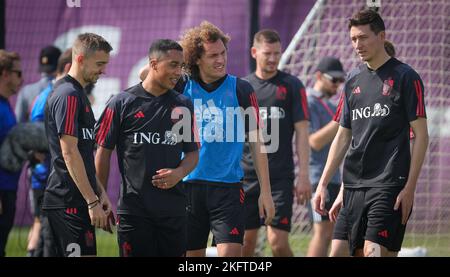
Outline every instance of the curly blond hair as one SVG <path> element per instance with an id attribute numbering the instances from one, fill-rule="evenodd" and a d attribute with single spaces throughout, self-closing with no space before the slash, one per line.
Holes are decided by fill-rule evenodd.
<path id="1" fill-rule="evenodd" d="M 187 30 L 181 38 L 180 42 L 183 49 L 184 59 L 185 65 L 186 63 L 185 71 L 192 76 L 198 76 L 199 72 L 199 69 L 196 63 L 201 56 L 204 51 L 203 43 L 208 42 L 213 43 L 220 39 L 224 44 L 226 48 L 230 38 L 227 34 L 223 33 L 218 27 L 207 21 L 203 21 L 200 25 Z"/>

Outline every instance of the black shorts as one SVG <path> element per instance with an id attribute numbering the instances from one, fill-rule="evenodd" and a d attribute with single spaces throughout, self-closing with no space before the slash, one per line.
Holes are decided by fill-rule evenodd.
<path id="1" fill-rule="evenodd" d="M 334 183 L 330 183 L 327 187 L 327 195 L 325 205 L 326 210 L 330 210 L 339 193 L 341 184 Z M 309 203 L 308 208 L 310 216 L 311 219 L 313 223 L 319 223 L 325 221 L 329 221 L 329 217 L 327 213 L 327 215 L 321 215 L 312 209 L 312 207 L 311 203 Z M 314 198 L 315 194 L 318 184 L 314 184 L 312 187 L 313 195 L 312 193 L 312 198 Z"/>
<path id="2" fill-rule="evenodd" d="M 293 202 L 293 180 L 289 178 L 287 179 L 274 179 L 270 181 L 273 201 L 275 206 L 275 215 L 272 221 L 271 226 L 278 229 L 290 232 L 291 228 L 291 222 Z M 264 219 L 261 219 L 259 215 L 258 201 L 259 195 L 259 189 L 252 189 L 246 193 L 246 200 L 244 205 L 246 218 L 245 225 L 245 230 L 257 229 L 264 224 Z M 254 186 L 253 182 L 259 186 L 258 180 L 246 180 L 250 186 Z"/>
<path id="3" fill-rule="evenodd" d="M 6 255 L 5 251 L 8 238 L 8 236 L 13 226 L 15 215 L 16 210 L 16 206 L 17 192 L 14 190 L 9 191 L 7 190 L 0 190 L 0 257 L 4 257 Z"/>
<path id="4" fill-rule="evenodd" d="M 244 199 L 245 195 L 241 183 L 229 184 L 209 184 L 185 183 L 185 186 L 188 199 L 187 212 L 188 219 L 187 230 L 187 236 L 188 240 L 187 247 L 188 250 L 197 250 L 207 248 L 207 242 L 210 230 L 213 234 L 216 244 L 227 243 L 243 243 L 244 227 Z"/>
<path id="5" fill-rule="evenodd" d="M 166 217 L 155 218 L 136 216 L 126 214 L 122 214 L 118 216 L 118 234 L 119 252 L 121 257 L 180 257 L 185 256 L 186 248 L 186 216 Z"/>
<path id="6" fill-rule="evenodd" d="M 349 240 L 350 254 L 354 255 L 356 249 L 363 249 L 365 240 L 371 241 L 381 245 L 394 252 L 400 251 L 405 232 L 406 226 L 401 223 L 401 207 L 396 211 L 393 209 L 398 195 L 403 188 L 401 187 L 392 187 L 380 188 L 362 188 L 354 189 L 348 188 L 344 189 L 344 199 L 343 206 L 339 214 L 332 239 Z"/>
<path id="7" fill-rule="evenodd" d="M 50 226 L 55 245 L 56 256 L 72 257 L 85 256 L 93 256 L 97 254 L 96 249 L 96 241 L 95 228 L 91 224 L 91 222 L 87 207 L 77 207 L 75 208 L 53 209 L 46 210 L 45 213 L 47 214 L 49 226 Z"/>
<path id="8" fill-rule="evenodd" d="M 45 189 L 32 189 L 34 188 L 30 189 L 30 199 L 33 217 L 40 217 L 42 208 L 42 205 L 44 194 Z"/>

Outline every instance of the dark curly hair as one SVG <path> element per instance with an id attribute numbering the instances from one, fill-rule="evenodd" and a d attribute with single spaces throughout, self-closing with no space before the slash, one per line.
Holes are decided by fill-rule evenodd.
<path id="1" fill-rule="evenodd" d="M 192 76 L 198 76 L 199 72 L 199 69 L 196 63 L 201 56 L 204 51 L 203 43 L 208 42 L 213 43 L 220 39 L 224 44 L 226 48 L 229 41 L 230 41 L 230 37 L 222 32 L 218 27 L 207 21 L 203 21 L 200 25 L 187 30 L 181 38 L 181 45 L 183 49 L 184 61 L 186 66 L 185 71 Z"/>

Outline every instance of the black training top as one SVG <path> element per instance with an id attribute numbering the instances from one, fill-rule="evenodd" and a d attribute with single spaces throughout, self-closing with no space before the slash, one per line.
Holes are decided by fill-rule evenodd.
<path id="1" fill-rule="evenodd" d="M 282 71 L 279 71 L 274 77 L 268 80 L 263 80 L 259 78 L 253 73 L 246 77 L 255 90 L 260 112 L 260 117 L 263 123 L 263 133 L 270 136 L 265 138 L 268 153 L 269 169 L 271 179 L 289 178 L 294 178 L 294 164 L 293 157 L 292 140 L 295 129 L 294 124 L 303 120 L 309 120 L 308 104 L 304 86 L 298 78 Z M 245 173 L 245 179 L 254 180 L 258 178 L 256 174 L 248 143 L 245 144 L 242 163 Z M 276 129 L 271 126 L 276 120 L 279 125 L 278 134 L 276 134 Z"/>
<path id="2" fill-rule="evenodd" d="M 180 216 L 185 214 L 185 196 L 183 188 L 178 184 L 172 188 L 167 190 L 154 187 L 151 181 L 157 170 L 165 168 L 177 168 L 182 160 L 182 154 L 196 150 L 200 147 L 194 139 L 196 132 L 193 117 L 193 105 L 188 98 L 172 90 L 167 91 L 164 95 L 156 97 L 145 91 L 140 83 L 111 98 L 101 116 L 95 128 L 95 134 L 98 145 L 110 149 L 117 148 L 119 168 L 122 175 L 120 196 L 118 208 L 118 214 L 129 214 L 143 216 Z M 190 115 L 186 117 L 187 122 L 179 122 L 186 125 L 188 129 L 180 132 L 181 137 L 176 134 L 174 126 L 182 118 L 171 116 L 182 114 L 184 112 Z M 190 138 L 184 140 L 184 133 Z"/>
<path id="3" fill-rule="evenodd" d="M 48 138 L 51 157 L 51 170 L 44 196 L 43 205 L 43 209 L 50 209 L 87 206 L 87 204 L 70 175 L 63 158 L 60 143 L 60 139 L 62 135 L 68 135 L 78 138 L 78 149 L 81 155 L 90 185 L 98 196 L 95 173 L 94 157 L 93 154 L 95 142 L 93 132 L 95 120 L 90 103 L 86 96 L 83 88 L 80 83 L 69 75 L 67 75 L 55 84 L 54 90 L 47 100 L 47 104 L 45 110 L 45 121 L 46 133 Z"/>
<path id="4" fill-rule="evenodd" d="M 407 180 L 410 164 L 409 132 L 410 128 L 409 122 L 413 121 L 420 117 L 426 117 L 424 101 L 424 88 L 421 78 L 410 66 L 399 61 L 393 57 L 376 70 L 371 70 L 364 64 L 353 70 L 349 75 L 344 88 L 342 115 L 340 121 L 341 126 L 352 130 L 352 141 L 344 163 L 343 180 L 345 187 L 350 188 L 392 186 L 404 186 Z"/>

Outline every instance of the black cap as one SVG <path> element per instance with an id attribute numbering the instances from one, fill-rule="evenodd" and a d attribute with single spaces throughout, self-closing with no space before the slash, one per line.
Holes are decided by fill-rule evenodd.
<path id="1" fill-rule="evenodd" d="M 54 46 L 47 46 L 43 48 L 42 47 L 39 57 L 39 72 L 50 73 L 55 72 L 57 67 L 58 60 L 61 54 L 61 50 L 58 48 Z"/>
<path id="2" fill-rule="evenodd" d="M 317 67 L 317 71 L 318 71 L 322 73 L 326 73 L 333 77 L 339 78 L 343 78 L 345 77 L 345 73 L 343 69 L 343 67 L 341 63 L 338 58 L 332 57 L 326 57 L 322 59 Z"/>

